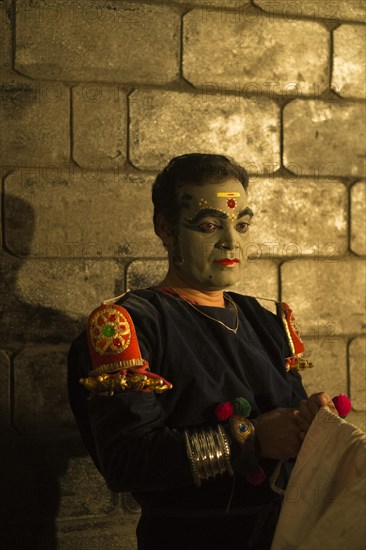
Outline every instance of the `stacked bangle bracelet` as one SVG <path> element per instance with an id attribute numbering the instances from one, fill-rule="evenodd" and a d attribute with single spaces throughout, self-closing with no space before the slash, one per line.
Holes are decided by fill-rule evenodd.
<path id="1" fill-rule="evenodd" d="M 184 431 L 184 435 L 187 454 L 189 460 L 194 481 L 197 486 L 201 487 L 201 481 L 226 472 L 230 475 L 233 475 L 230 459 L 230 446 L 225 432 L 221 425 L 218 425 L 216 430 L 210 429 L 206 430 Z"/>
<path id="2" fill-rule="evenodd" d="M 228 421 L 228 427 L 231 437 L 230 442 L 222 425 L 218 424 L 216 429 L 198 430 L 191 431 L 185 430 L 184 435 L 187 455 L 189 460 L 194 481 L 197 486 L 201 486 L 202 481 L 226 472 L 231 476 L 235 472 L 245 477 L 248 483 L 255 486 L 261 484 L 266 477 L 263 468 L 258 464 L 255 439 L 255 424 L 247 418 L 251 411 L 251 405 L 245 398 L 239 397 L 230 402 L 220 403 L 215 410 L 216 419 L 222 422 Z M 237 448 L 232 459 L 230 444 Z"/>

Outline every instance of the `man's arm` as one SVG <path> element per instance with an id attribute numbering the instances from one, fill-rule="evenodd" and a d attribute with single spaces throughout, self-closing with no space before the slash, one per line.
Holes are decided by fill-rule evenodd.
<path id="1" fill-rule="evenodd" d="M 91 399 L 89 403 L 89 411 L 90 423 L 96 446 L 98 459 L 102 473 L 110 489 L 117 491 L 130 491 L 134 492 L 166 489 L 191 485 L 193 482 L 182 433 L 167 427 L 164 421 L 164 413 L 158 400 L 153 393 L 135 392 L 125 392 L 109 397 L 96 397 Z"/>

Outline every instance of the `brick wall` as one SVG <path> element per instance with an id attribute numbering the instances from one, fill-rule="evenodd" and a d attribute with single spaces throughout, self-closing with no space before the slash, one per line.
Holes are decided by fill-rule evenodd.
<path id="1" fill-rule="evenodd" d="M 87 313 L 104 298 L 157 282 L 167 268 L 163 248 L 154 235 L 151 222 L 150 186 L 156 173 L 172 155 L 193 151 L 228 153 L 246 165 L 252 177 L 251 200 L 256 213 L 245 278 L 238 288 L 240 292 L 288 301 L 293 307 L 315 368 L 303 374 L 308 390 L 350 393 L 354 407 L 350 420 L 365 429 L 365 342 L 364 338 L 365 226 L 364 214 L 365 70 L 366 4 L 361 0 L 255 0 L 251 2 L 182 0 L 137 2 L 110 0 L 1 0 L 1 102 L 2 240 L 0 292 L 2 301 L 0 366 L 1 492 L 2 549 L 95 550 L 104 547 L 132 550 L 138 511 L 128 495 L 110 494 L 82 448 L 67 404 L 65 359 L 70 341 L 82 330 Z"/>

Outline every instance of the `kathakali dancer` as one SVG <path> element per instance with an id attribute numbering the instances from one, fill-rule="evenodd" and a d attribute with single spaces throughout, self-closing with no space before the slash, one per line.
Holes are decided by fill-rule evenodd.
<path id="1" fill-rule="evenodd" d="M 268 311 L 253 297 L 226 291 L 245 275 L 245 254 L 253 214 L 247 192 L 248 178 L 245 169 L 225 156 L 196 153 L 174 158 L 158 175 L 153 186 L 154 227 L 168 253 L 169 267 L 165 278 L 158 286 L 127 292 L 114 303 L 105 302 L 91 313 L 87 329 L 72 345 L 69 356 L 69 382 L 70 402 L 85 445 L 111 490 L 131 492 L 141 506 L 141 516 L 137 530 L 138 550 L 237 550 L 270 548 L 282 498 L 276 488 L 286 486 L 292 463 L 319 408 L 331 400 L 327 393 L 319 393 L 307 398 L 298 370 L 310 365 L 302 358 L 303 347 L 289 306 L 277 303 L 277 314 Z"/>

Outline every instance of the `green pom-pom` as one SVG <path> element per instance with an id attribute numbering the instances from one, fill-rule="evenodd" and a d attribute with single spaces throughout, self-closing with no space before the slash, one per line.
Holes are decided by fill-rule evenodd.
<path id="1" fill-rule="evenodd" d="M 245 417 L 243 418 L 248 418 L 249 415 L 251 411 L 251 407 L 250 403 L 246 399 L 242 397 L 239 397 L 234 399 L 232 403 L 235 415 Z"/>

